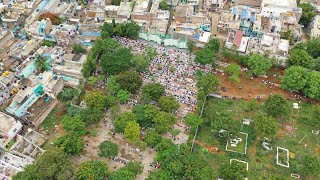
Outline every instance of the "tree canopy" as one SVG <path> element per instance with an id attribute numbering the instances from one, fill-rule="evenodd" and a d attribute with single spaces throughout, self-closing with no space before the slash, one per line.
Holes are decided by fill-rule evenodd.
<path id="1" fill-rule="evenodd" d="M 116 118 L 116 119 L 114 123 L 116 132 L 124 132 L 125 128 L 129 122 L 134 121 L 138 120 L 137 119 L 137 118 L 134 113 L 129 112 L 125 112 L 121 114 Z"/>
<path id="2" fill-rule="evenodd" d="M 147 102 L 154 101 L 158 101 L 160 97 L 164 95 L 165 89 L 161 84 L 157 83 L 152 83 L 150 84 L 144 85 L 142 88 L 142 97 L 143 101 Z"/>
<path id="3" fill-rule="evenodd" d="M 120 48 L 116 48 L 112 53 L 104 53 L 101 58 L 102 59 L 101 64 L 102 70 L 108 74 L 109 75 L 113 75 L 118 74 L 121 72 L 129 70 L 130 66 L 131 68 L 131 63 L 133 56 L 130 50 L 130 49 L 122 47 L 118 47 Z"/>
<path id="4" fill-rule="evenodd" d="M 120 88 L 128 91 L 133 94 L 134 94 L 139 90 L 143 83 L 143 81 L 139 73 L 138 73 L 134 71 L 126 71 L 121 73 L 116 76 L 116 79 L 120 86 Z"/>
<path id="5" fill-rule="evenodd" d="M 228 66 L 227 66 L 225 70 L 228 75 L 230 75 L 230 80 L 234 82 L 238 82 L 240 81 L 239 77 L 241 73 L 241 68 L 238 64 L 232 63 Z"/>
<path id="6" fill-rule="evenodd" d="M 80 119 L 88 125 L 95 124 L 100 122 L 104 115 L 103 111 L 99 110 L 95 108 L 87 108 L 80 111 Z"/>
<path id="7" fill-rule="evenodd" d="M 298 49 L 294 49 L 290 52 L 290 56 L 288 60 L 288 63 L 291 65 L 301 66 L 306 68 L 313 69 L 315 66 L 315 62 L 313 58 L 304 50 Z"/>
<path id="8" fill-rule="evenodd" d="M 85 135 L 86 131 L 86 127 L 85 123 L 81 120 L 79 115 L 73 117 L 69 116 L 64 116 L 64 117 L 61 123 L 64 130 L 65 131 L 68 133 L 72 133 L 80 136 L 83 135 Z"/>
<path id="9" fill-rule="evenodd" d="M 308 74 L 308 78 L 305 89 L 303 90 L 304 94 L 308 96 L 310 98 L 320 100 L 320 72 L 316 71 L 313 71 Z"/>
<path id="10" fill-rule="evenodd" d="M 230 131 L 233 130 L 236 126 L 236 122 L 234 118 L 234 117 L 231 112 L 226 110 L 221 110 L 223 111 L 215 112 L 215 117 L 212 117 L 211 124 L 212 131 L 217 133 L 218 131 L 222 129 Z"/>
<path id="11" fill-rule="evenodd" d="M 95 108 L 93 109 L 103 110 L 106 106 L 106 100 L 107 96 L 102 92 L 98 91 L 90 91 L 85 94 L 85 98 L 86 104 L 89 108 Z"/>
<path id="12" fill-rule="evenodd" d="M 313 38 L 315 39 L 308 40 L 306 43 L 306 50 L 311 57 L 316 58 L 320 57 L 320 50 L 319 52 L 320 46 L 320 38 Z"/>
<path id="13" fill-rule="evenodd" d="M 167 1 L 166 0 L 162 0 L 159 4 L 159 9 L 164 10 L 169 10 L 170 8 L 170 7 Z"/>
<path id="14" fill-rule="evenodd" d="M 292 66 L 287 69 L 286 70 L 281 82 L 281 87 L 284 89 L 291 91 L 293 90 L 300 91 L 304 90 L 307 80 L 308 75 L 307 73 L 307 69 L 304 68 L 299 66 Z"/>
<path id="15" fill-rule="evenodd" d="M 185 119 L 186 124 L 192 128 L 194 129 L 198 126 L 202 124 L 204 121 L 199 115 L 195 114 L 194 114 L 189 113 L 189 115 L 188 113 Z"/>
<path id="16" fill-rule="evenodd" d="M 130 97 L 131 93 L 130 92 L 126 90 L 120 89 L 117 94 L 117 98 L 119 99 L 120 103 L 124 103 L 127 102 L 127 101 Z"/>
<path id="17" fill-rule="evenodd" d="M 118 145 L 109 141 L 103 141 L 99 146 L 99 151 L 100 149 L 99 156 L 102 157 L 106 157 L 110 158 L 115 157 L 118 155 Z"/>
<path id="18" fill-rule="evenodd" d="M 54 143 L 55 145 L 56 146 L 62 148 L 67 154 L 76 155 L 80 154 L 83 150 L 84 146 L 84 142 L 82 138 L 74 134 L 68 133 L 61 137 L 57 139 L 58 140 Z"/>
<path id="19" fill-rule="evenodd" d="M 173 114 L 164 112 L 160 111 L 162 112 L 157 113 L 155 117 L 154 118 L 154 127 L 157 132 L 161 134 L 169 131 L 173 125 L 176 121 L 177 120 L 175 116 Z"/>
<path id="20" fill-rule="evenodd" d="M 103 180 L 107 178 L 109 174 L 110 174 L 109 169 L 106 163 L 101 161 L 95 161 L 91 160 L 93 161 L 87 161 L 82 163 L 77 171 L 75 179 L 78 180 Z"/>
<path id="21" fill-rule="evenodd" d="M 196 85 L 198 89 L 199 89 L 205 92 L 205 94 L 213 93 L 213 92 L 217 91 L 218 85 L 219 87 L 219 82 L 218 78 L 214 75 L 210 73 L 208 73 L 204 75 L 200 77 L 200 78 Z"/>
<path id="22" fill-rule="evenodd" d="M 156 107 L 150 104 L 146 104 L 144 105 L 137 105 L 133 108 L 132 112 L 136 115 L 137 119 L 137 122 L 141 125 L 139 126 L 146 127 L 151 127 L 153 123 L 153 120 L 155 116 L 159 111 Z"/>
<path id="23" fill-rule="evenodd" d="M 169 113 L 173 113 L 174 111 L 178 110 L 179 106 L 180 106 L 179 104 L 173 96 L 162 96 L 161 98 L 160 96 L 159 102 L 159 104 L 158 102 L 160 109 L 161 107 L 161 110 Z"/>
<path id="24" fill-rule="evenodd" d="M 77 43 L 75 43 L 72 45 L 72 49 L 75 54 L 81 54 L 86 52 L 86 49 L 81 45 Z"/>
<path id="25" fill-rule="evenodd" d="M 13 177 L 14 180 L 25 180 L 46 179 L 56 179 L 67 180 L 72 178 L 73 174 L 73 170 L 71 158 L 65 153 L 62 149 L 54 147 L 52 147 L 47 150 L 36 160 L 34 164 L 29 165 L 25 167 L 23 171 L 19 172 L 14 176 Z"/>
<path id="26" fill-rule="evenodd" d="M 248 175 L 248 173 L 246 169 L 244 164 L 237 162 L 236 163 L 232 163 L 232 165 L 230 164 L 226 164 L 220 167 L 219 172 L 220 176 L 219 177 L 223 179 L 241 180 L 245 179 Z"/>
<path id="27" fill-rule="evenodd" d="M 152 46 L 147 46 L 146 48 L 145 46 L 145 51 L 146 55 L 150 61 L 151 60 L 153 59 L 157 56 L 157 52 L 156 48 L 155 48 Z"/>
<path id="28" fill-rule="evenodd" d="M 216 56 L 213 51 L 210 50 L 206 48 L 201 50 L 200 50 L 196 52 L 195 62 L 196 62 L 203 65 L 209 64 L 213 65 L 214 64 L 216 60 Z"/>
<path id="29" fill-rule="evenodd" d="M 311 22 L 316 15 L 315 9 L 314 5 L 313 7 L 310 3 L 301 3 L 300 2 L 299 7 L 302 8 L 302 15 L 299 21 L 299 23 L 305 26 L 306 28 L 310 22 Z"/>
<path id="30" fill-rule="evenodd" d="M 144 140 L 147 144 L 149 146 L 154 147 L 161 142 L 162 138 L 160 134 L 159 134 L 153 129 L 148 129 L 146 132 L 145 138 Z"/>
<path id="31" fill-rule="evenodd" d="M 279 126 L 277 122 L 271 117 L 264 113 L 259 113 L 259 114 L 255 116 L 254 122 L 255 126 L 255 130 L 260 137 L 272 138 L 276 136 L 278 131 L 278 126 Z"/>
<path id="32" fill-rule="evenodd" d="M 147 71 L 149 66 L 149 62 L 144 55 L 135 55 L 134 57 L 133 55 L 132 63 L 136 71 L 140 72 L 144 72 Z"/>
<path id="33" fill-rule="evenodd" d="M 268 70 L 270 69 L 272 65 L 269 59 L 259 54 L 255 53 L 256 54 L 251 54 L 248 59 L 247 64 L 251 72 L 256 75 L 265 75 L 267 71 Z"/>
<path id="34" fill-rule="evenodd" d="M 276 94 L 277 95 L 273 95 L 268 98 L 264 105 L 265 109 L 265 112 L 273 117 L 278 119 L 282 119 L 288 117 L 290 112 L 290 106 L 288 102 L 286 101 L 282 95 Z"/>
<path id="35" fill-rule="evenodd" d="M 124 136 L 128 142 L 132 143 L 136 143 L 140 141 L 140 125 L 135 121 L 132 121 L 128 122 L 124 130 Z"/>

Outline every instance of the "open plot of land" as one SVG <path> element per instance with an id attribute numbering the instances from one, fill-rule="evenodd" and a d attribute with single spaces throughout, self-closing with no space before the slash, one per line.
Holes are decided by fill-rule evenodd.
<path id="1" fill-rule="evenodd" d="M 219 112 L 222 110 L 232 111 L 237 121 L 242 121 L 244 118 L 254 120 L 254 117 L 257 112 L 263 110 L 262 103 L 258 103 L 254 106 L 250 105 L 251 102 L 240 99 L 241 100 L 229 99 L 221 99 L 210 97 L 208 97 L 203 114 L 205 124 L 199 128 L 193 152 L 207 157 L 210 161 L 210 165 L 217 170 L 221 164 L 229 163 L 230 158 L 248 162 L 249 166 L 249 179 L 255 179 L 258 177 L 269 179 L 276 175 L 280 175 L 289 179 L 292 173 L 295 174 L 301 174 L 299 170 L 301 167 L 301 161 L 303 157 L 308 154 L 316 154 L 320 155 L 320 140 L 319 136 L 312 133 L 313 127 L 308 119 L 310 116 L 313 104 L 306 102 L 301 102 L 299 105 L 300 109 L 291 109 L 291 115 L 283 122 L 279 122 L 279 131 L 276 138 L 272 139 L 270 143 L 272 150 L 267 150 L 262 147 L 263 138 L 257 137 L 254 128 L 254 122 L 250 123 L 250 125 L 240 125 L 241 132 L 248 133 L 248 147 L 246 155 L 225 151 L 225 148 L 227 139 L 219 137 L 217 134 L 212 133 L 210 126 L 210 122 L 215 112 Z M 280 166 L 276 164 L 277 150 L 277 146 L 285 148 L 289 150 L 289 168 Z M 203 151 L 204 145 L 216 146 L 219 147 L 218 153 L 212 153 L 205 151 Z M 293 100 L 288 103 L 296 103 L 298 102 Z M 280 161 L 282 156 L 280 155 Z"/>

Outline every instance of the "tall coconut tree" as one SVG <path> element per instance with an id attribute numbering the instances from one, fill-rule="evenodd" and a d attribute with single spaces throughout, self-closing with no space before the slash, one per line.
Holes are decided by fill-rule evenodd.
<path id="1" fill-rule="evenodd" d="M 39 70 L 37 71 L 41 73 L 45 71 L 49 65 L 46 61 L 47 61 L 47 58 L 42 56 L 38 54 L 35 56 L 35 64 L 37 70 Z"/>

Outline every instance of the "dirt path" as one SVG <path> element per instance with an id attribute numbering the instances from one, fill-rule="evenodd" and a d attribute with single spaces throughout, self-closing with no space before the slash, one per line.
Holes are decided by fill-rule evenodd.
<path id="1" fill-rule="evenodd" d="M 218 147 L 214 146 L 209 146 L 204 143 L 197 140 L 194 140 L 194 143 L 197 144 L 206 149 L 212 154 L 220 154 L 224 155 L 226 153 L 223 151 L 218 151 Z"/>

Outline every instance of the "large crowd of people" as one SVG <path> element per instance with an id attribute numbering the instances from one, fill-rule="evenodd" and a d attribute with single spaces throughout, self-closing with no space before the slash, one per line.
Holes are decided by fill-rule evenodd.
<path id="1" fill-rule="evenodd" d="M 171 95 L 175 97 L 181 104 L 185 104 L 185 106 L 189 111 L 195 109 L 197 101 L 196 98 L 197 90 L 196 86 L 195 75 L 196 71 L 200 71 L 203 73 L 207 73 L 213 70 L 210 65 L 204 66 L 194 63 L 195 56 L 185 52 L 175 49 L 169 49 L 162 46 L 154 46 L 157 52 L 157 56 L 150 61 L 149 71 L 143 74 L 143 79 L 146 84 L 150 83 L 155 82 L 159 83 L 165 87 L 166 95 Z M 120 37 L 115 38 L 122 44 L 127 47 L 131 47 L 134 52 L 141 54 L 145 54 L 145 48 L 149 45 L 143 42 L 126 38 Z"/>

